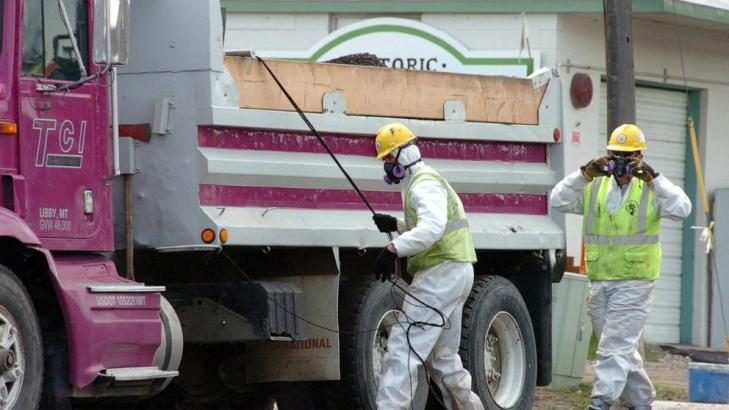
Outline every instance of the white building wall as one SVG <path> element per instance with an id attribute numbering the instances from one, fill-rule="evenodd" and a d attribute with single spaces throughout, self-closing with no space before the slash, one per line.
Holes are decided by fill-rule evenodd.
<path id="1" fill-rule="evenodd" d="M 329 33 L 329 14 L 254 14 L 228 13 L 226 19 L 226 32 L 224 49 L 228 50 L 254 48 L 270 50 L 290 50 L 307 49 Z"/>
<path id="2" fill-rule="evenodd" d="M 726 45 L 726 34 L 694 27 L 681 27 L 645 20 L 640 17 L 633 22 L 635 71 L 637 80 L 683 85 L 680 49 L 683 53 L 688 87 L 702 89 L 701 118 L 697 119 L 700 132 L 699 139 L 707 190 L 710 194 L 717 187 L 729 187 L 729 175 L 724 164 L 729 155 L 729 74 L 729 49 Z M 565 172 L 571 172 L 603 150 L 604 142 L 599 139 L 599 98 L 605 64 L 603 19 L 596 14 L 536 14 L 527 16 L 531 50 L 540 53 L 542 65 L 557 67 L 563 82 L 564 110 L 562 133 L 565 153 Z M 310 14 L 227 14 L 226 49 L 253 47 L 272 50 L 305 50 L 335 29 L 365 18 L 382 16 Z M 518 14 L 474 15 L 454 14 L 406 15 L 442 30 L 473 50 L 519 50 L 523 17 Z M 702 244 L 697 241 L 695 249 L 693 323 L 693 343 L 703 345 L 707 344 L 707 269 Z M 570 79 L 577 71 L 591 75 L 594 87 L 592 104 L 579 110 L 572 108 L 569 96 Z M 568 216 L 566 230 L 568 255 L 579 261 L 581 234 L 581 216 Z M 705 223 L 699 199 L 694 197 L 698 225 Z M 567 63 L 584 68 L 567 67 Z M 677 35 L 682 39 L 680 48 Z M 579 142 L 572 140 L 579 135 Z"/>
<path id="3" fill-rule="evenodd" d="M 497 15 L 481 14 L 474 15 L 458 14 L 424 14 L 421 21 L 451 35 L 469 49 L 476 50 L 500 50 L 511 51 L 518 50 L 520 46 L 522 23 L 522 16 L 518 14 L 501 14 Z M 557 17 L 553 14 L 535 14 L 528 17 L 529 38 L 531 50 L 540 52 L 542 57 L 542 65 L 551 66 L 554 62 L 552 58 L 555 52 L 557 33 Z M 527 50 L 523 50 L 522 56 L 527 57 Z"/>

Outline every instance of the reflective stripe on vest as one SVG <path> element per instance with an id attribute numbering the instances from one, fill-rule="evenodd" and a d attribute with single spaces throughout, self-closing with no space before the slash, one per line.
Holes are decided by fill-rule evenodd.
<path id="1" fill-rule="evenodd" d="M 444 234 L 452 232 L 456 230 L 469 227 L 468 220 L 465 218 L 460 218 L 462 219 L 457 219 L 447 223 L 445 227 Z"/>
<path id="2" fill-rule="evenodd" d="M 653 195 L 647 183 L 634 179 L 629 187 L 628 196 L 614 214 L 609 214 L 606 202 L 608 191 L 612 182 L 610 178 L 600 177 L 594 179 L 585 192 L 584 197 L 586 206 L 583 215 L 583 236 L 585 251 L 585 265 L 588 276 L 591 280 L 656 280 L 660 273 L 661 250 L 659 241 L 660 219 L 652 205 Z"/>
<path id="3" fill-rule="evenodd" d="M 431 168 L 423 166 L 413 174 L 406 191 L 405 198 L 405 218 L 407 231 L 414 228 L 417 223 L 417 213 L 411 203 L 411 196 L 413 187 L 422 181 L 429 180 L 437 182 L 447 192 L 447 221 L 443 235 L 432 247 L 417 254 L 408 257 L 408 272 L 413 274 L 446 261 L 476 262 L 476 256 L 468 223 L 463 206 L 457 194 L 443 177 Z"/>
<path id="4" fill-rule="evenodd" d="M 586 235 L 585 234 L 584 239 L 585 244 L 638 244 L 636 245 L 645 244 L 654 244 L 659 242 L 659 239 L 657 235 L 651 236 L 642 235 L 628 236 L 608 236 Z"/>

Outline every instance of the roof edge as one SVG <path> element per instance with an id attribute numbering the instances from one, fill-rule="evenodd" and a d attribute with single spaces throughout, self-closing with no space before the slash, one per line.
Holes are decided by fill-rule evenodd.
<path id="1" fill-rule="evenodd" d="M 221 4 L 230 13 L 267 13 L 271 14 L 290 13 L 372 13 L 378 15 L 404 13 L 477 13 L 500 14 L 516 14 L 524 12 L 532 14 L 557 13 L 603 13 L 603 4 L 602 0 L 587 0 L 577 1 L 563 0 L 553 1 L 531 0 L 514 0 L 507 2 L 496 0 L 472 0 L 450 1 L 435 0 L 413 1 L 392 1 L 372 0 L 350 1 L 316 0 L 310 1 L 274 0 L 260 1 L 238 0 L 221 0 Z M 663 13 L 729 25 L 729 10 L 712 7 L 706 5 L 675 0 L 635 0 L 633 4 L 633 14 L 652 13 Z"/>

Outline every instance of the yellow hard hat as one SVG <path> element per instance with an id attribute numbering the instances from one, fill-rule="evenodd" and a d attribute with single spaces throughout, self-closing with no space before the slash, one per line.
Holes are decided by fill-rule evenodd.
<path id="1" fill-rule="evenodd" d="M 408 127 L 400 123 L 392 123 L 384 126 L 377 131 L 375 142 L 375 146 L 377 151 L 377 160 L 381 159 L 396 149 L 403 146 L 416 139 L 416 137 Z"/>
<path id="2" fill-rule="evenodd" d="M 646 148 L 646 143 L 644 134 L 635 124 L 623 124 L 616 128 L 611 135 L 608 143 L 607 150 L 614 151 L 630 152 L 637 151 L 644 151 Z"/>

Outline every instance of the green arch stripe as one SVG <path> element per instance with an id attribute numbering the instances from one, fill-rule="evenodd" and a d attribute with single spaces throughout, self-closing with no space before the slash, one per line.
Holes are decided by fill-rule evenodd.
<path id="1" fill-rule="evenodd" d="M 419 37 L 440 47 L 455 57 L 462 65 L 526 65 L 527 70 L 527 74 L 531 74 L 533 70 L 533 58 L 523 58 L 521 63 L 518 58 L 470 58 L 465 56 L 454 47 L 442 39 L 430 33 L 414 28 L 396 25 L 377 25 L 354 30 L 332 40 L 313 53 L 309 60 L 316 61 L 332 49 L 341 44 L 354 38 L 368 34 L 380 32 L 393 32 L 406 34 Z"/>

